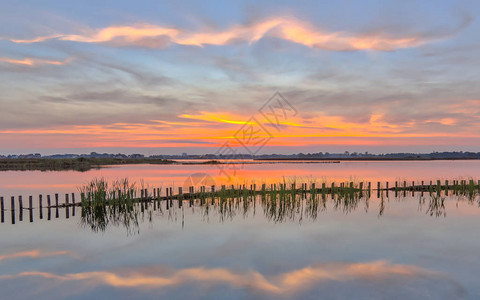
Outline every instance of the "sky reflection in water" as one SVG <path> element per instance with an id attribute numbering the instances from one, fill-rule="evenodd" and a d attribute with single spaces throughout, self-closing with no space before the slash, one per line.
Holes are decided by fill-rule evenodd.
<path id="1" fill-rule="evenodd" d="M 76 208 L 76 216 L 65 220 L 65 211 L 61 208 L 59 219 L 16 222 L 15 226 L 8 223 L 1 224 L 2 250 L 0 254 L 0 286 L 11 299 L 40 298 L 89 298 L 98 299 L 107 297 L 130 298 L 227 298 L 233 299 L 256 298 L 361 298 L 477 298 L 480 294 L 475 277 L 480 271 L 477 254 L 480 249 L 479 235 L 475 230 L 479 224 L 478 199 L 446 197 L 440 214 L 430 212 L 432 198 L 427 196 L 422 200 L 411 196 L 395 198 L 391 193 L 389 198 L 365 198 L 349 201 L 327 198 L 324 205 L 320 194 L 316 215 L 312 213 L 311 201 L 299 201 L 300 206 L 287 210 L 280 217 L 278 207 L 275 212 L 259 197 L 254 201 L 241 201 L 226 210 L 218 205 L 200 206 L 198 201 L 190 208 L 187 200 L 180 209 L 175 201 L 167 211 L 165 201 L 159 206 L 138 207 L 138 227 L 131 232 L 120 223 L 111 222 L 102 230 L 92 231 L 88 224 L 82 224 L 81 208 Z"/>

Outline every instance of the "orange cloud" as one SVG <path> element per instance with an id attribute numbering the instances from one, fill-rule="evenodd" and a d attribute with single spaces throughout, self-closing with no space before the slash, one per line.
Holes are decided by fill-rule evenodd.
<path id="1" fill-rule="evenodd" d="M 106 285 L 115 287 L 147 289 L 157 289 L 165 287 L 190 283 L 197 283 L 212 284 L 219 283 L 228 284 L 237 288 L 250 288 L 267 293 L 278 294 L 293 293 L 314 286 L 317 282 L 332 281 L 345 281 L 363 279 L 380 281 L 397 277 L 440 277 L 441 273 L 434 272 L 410 265 L 394 264 L 387 261 L 374 261 L 365 263 L 332 263 L 320 265 L 315 265 L 273 276 L 265 276 L 256 271 L 238 272 L 223 268 L 210 269 L 206 268 L 192 268 L 170 271 L 161 270 L 154 273 L 151 269 L 145 270 L 137 270 L 123 274 L 113 272 L 103 271 L 76 273 L 61 275 L 51 273 L 34 271 L 24 272 L 14 275 L 2 275 L 0 279 L 14 279 L 24 277 L 39 277 L 63 281 L 85 281 L 91 286 Z"/>
<path id="2" fill-rule="evenodd" d="M 166 43 L 173 43 L 181 45 L 193 45 L 201 47 L 205 45 L 226 45 L 238 41 L 253 43 L 266 36 L 271 36 L 310 47 L 336 51 L 370 50 L 383 51 L 389 51 L 397 49 L 415 47 L 432 41 L 418 36 L 395 37 L 380 33 L 368 34 L 351 34 L 343 32 L 328 32 L 295 18 L 281 17 L 275 17 L 263 21 L 247 25 L 237 25 L 225 30 L 203 30 L 196 32 L 191 32 L 174 28 L 158 26 L 149 24 L 143 24 L 132 26 L 112 26 L 96 30 L 89 30 L 83 34 L 58 34 L 30 39 L 11 39 L 12 42 L 21 43 L 36 43 L 52 39 L 90 43 L 101 43 L 112 42 L 122 45 L 133 45 L 149 47 L 164 47 Z M 151 42 L 151 39 L 166 38 L 165 42 L 159 44 Z"/>
<path id="3" fill-rule="evenodd" d="M 192 115 L 184 114 L 178 116 L 181 118 L 196 120 L 200 120 L 204 121 L 220 123 L 235 124 L 243 125 L 244 124 L 253 124 L 253 122 L 250 122 L 245 119 L 245 117 L 240 116 L 232 116 L 231 114 L 227 113 L 216 113 L 202 112 L 198 112 L 200 113 L 196 115 Z M 238 118 L 235 121 L 234 118 Z"/>
<path id="4" fill-rule="evenodd" d="M 0 255 L 0 261 L 10 259 L 26 257 L 33 258 L 39 258 L 53 256 L 67 255 L 71 254 L 67 251 L 47 252 L 40 250 L 36 250 L 21 252 L 19 252 L 11 254 L 4 255 Z"/>
<path id="5" fill-rule="evenodd" d="M 206 112 L 200 112 L 196 114 L 183 114 L 178 116 L 178 121 L 170 121 L 154 120 L 144 123 L 115 123 L 104 125 L 89 125 L 65 126 L 49 128 L 35 128 L 0 130 L 0 135 L 5 144 L 17 147 L 34 148 L 46 148 L 54 146 L 61 148 L 118 147 L 152 148 L 157 147 L 194 147 L 199 148 L 218 147 L 227 140 L 233 146 L 243 147 L 234 136 L 244 124 L 255 126 L 254 122 L 247 122 L 251 116 L 225 112 L 210 113 Z M 353 122 L 339 116 L 328 116 L 319 114 L 306 120 L 299 116 L 289 118 L 288 121 L 280 122 L 281 127 L 278 131 L 258 115 L 258 120 L 270 133 L 274 138 L 268 142 L 268 146 L 284 146 L 329 145 L 389 145 L 395 140 L 399 146 L 409 142 L 424 145 L 433 145 L 442 141 L 438 139 L 465 138 L 470 140 L 474 137 L 479 137 L 477 130 L 465 131 L 460 134 L 454 131 L 411 130 L 427 122 L 435 122 L 452 127 L 456 126 L 456 120 L 450 118 L 425 120 L 403 124 L 396 124 L 391 122 L 381 113 L 372 114 L 367 122 Z M 267 133 L 258 132 L 255 137 L 270 137 Z"/>
<path id="6" fill-rule="evenodd" d="M 39 64 L 61 65 L 63 65 L 67 64 L 70 60 L 71 59 L 67 59 L 63 61 L 48 60 L 32 58 L 25 58 L 21 60 L 2 57 L 0 57 L 0 62 L 4 62 L 6 63 L 22 65 L 29 66 L 35 66 Z"/>

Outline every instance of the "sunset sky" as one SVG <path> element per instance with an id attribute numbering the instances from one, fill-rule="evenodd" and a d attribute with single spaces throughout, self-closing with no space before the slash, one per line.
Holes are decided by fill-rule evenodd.
<path id="1" fill-rule="evenodd" d="M 257 153 L 338 152 L 348 151 L 391 152 L 424 152 L 450 150 L 480 151 L 480 2 L 476 1 L 219 1 L 73 1 L 0 1 L 0 154 L 39 152 L 43 154 L 61 153 L 116 152 L 149 154 L 214 153 L 226 143 L 248 153 L 237 137 L 245 126 L 259 126 L 265 145 Z M 274 124 L 261 112 L 267 102 L 277 92 L 284 96 L 287 113 Z"/>

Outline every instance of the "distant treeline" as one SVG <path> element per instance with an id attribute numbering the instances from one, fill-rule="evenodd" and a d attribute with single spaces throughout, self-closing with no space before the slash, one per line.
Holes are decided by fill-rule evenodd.
<path id="1" fill-rule="evenodd" d="M 210 160 L 209 164 L 213 162 L 219 163 L 217 160 L 231 160 L 250 159 L 261 160 L 265 159 L 270 160 L 285 160 L 289 159 L 312 160 L 345 160 L 350 159 L 373 160 L 393 160 L 397 159 L 406 160 L 421 160 L 444 159 L 480 159 L 480 152 L 470 152 L 458 151 L 442 152 L 420 153 L 394 153 L 374 154 L 367 152 L 352 152 L 346 151 L 342 153 L 319 152 L 309 153 L 283 154 L 256 154 L 258 155 L 236 153 L 234 154 L 212 154 L 190 155 L 183 153 L 180 155 L 154 155 L 146 156 L 142 154 L 131 154 L 127 155 L 121 153 L 115 154 L 91 152 L 90 154 L 59 154 L 42 156 L 40 153 L 28 154 L 15 154 L 4 156 L 0 154 L 0 160 L 7 159 L 11 159 L 16 160 L 20 159 L 24 160 L 29 159 L 48 159 L 65 161 L 79 159 L 97 159 L 101 161 L 108 161 L 108 164 L 118 162 L 122 165 L 124 160 L 128 163 L 152 163 L 152 161 L 184 160 L 185 159 L 196 160 L 194 159 Z"/>
<path id="2" fill-rule="evenodd" d="M 303 153 L 288 155 L 280 155 L 276 154 L 272 155 L 263 155 L 253 158 L 256 160 L 457 160 L 476 159 L 480 159 L 480 152 L 443 152 L 421 153 L 392 153 L 382 154 L 360 153 L 356 152 L 350 153 L 347 151 L 344 153 L 321 153 L 323 152 L 315 153 L 309 153 L 305 154 Z"/>
<path id="3" fill-rule="evenodd" d="M 129 158 L 89 158 L 82 157 L 78 158 L 52 159 L 41 158 L 17 159 L 0 159 L 0 171 L 15 170 L 30 170 L 53 171 L 71 170 L 80 171 L 87 171 L 94 168 L 99 168 L 106 165 L 139 164 L 171 164 L 176 163 L 175 161 L 162 159 L 140 158 L 133 159 Z"/>

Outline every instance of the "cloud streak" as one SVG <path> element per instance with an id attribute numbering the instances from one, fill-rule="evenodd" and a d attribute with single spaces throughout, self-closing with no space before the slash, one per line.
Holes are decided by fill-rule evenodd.
<path id="1" fill-rule="evenodd" d="M 171 286 L 177 286 L 190 283 L 200 283 L 208 285 L 219 284 L 227 284 L 233 287 L 250 289 L 274 295 L 291 294 L 310 288 L 321 282 L 333 281 L 342 282 L 354 280 L 374 280 L 378 281 L 414 277 L 426 277 L 441 278 L 443 274 L 408 265 L 394 264 L 387 261 L 380 260 L 366 263 L 333 263 L 309 266 L 304 268 L 287 272 L 274 276 L 266 276 L 256 271 L 237 272 L 224 268 L 191 268 L 176 270 L 144 270 L 140 269 L 126 272 L 117 272 L 101 271 L 66 274 L 62 275 L 51 273 L 35 271 L 28 271 L 17 274 L 0 276 L 0 280 L 15 279 L 26 277 L 38 277 L 62 281 L 72 281 L 83 282 L 92 287 L 103 285 L 120 288 L 153 289 L 159 289 Z"/>
<path id="2" fill-rule="evenodd" d="M 71 59 L 70 58 L 63 61 L 55 60 L 49 60 L 33 58 L 15 59 L 4 57 L 0 57 L 0 62 L 2 62 L 12 64 L 28 66 L 32 67 L 43 64 L 56 65 L 65 65 L 71 61 Z"/>
<path id="3" fill-rule="evenodd" d="M 68 251 L 61 251 L 51 252 L 35 249 L 35 250 L 20 252 L 9 254 L 4 255 L 0 255 L 0 261 L 11 259 L 20 258 L 39 258 L 55 256 L 67 255 L 71 255 L 72 254 Z"/>
<path id="4" fill-rule="evenodd" d="M 329 32 L 316 27 L 311 24 L 292 17 L 274 17 L 259 22 L 236 25 L 226 30 L 219 30 L 205 29 L 197 31 L 189 31 L 171 27 L 166 27 L 149 24 L 140 24 L 132 26 L 112 26 L 95 30 L 90 29 L 81 34 L 57 34 L 37 37 L 30 39 L 9 39 L 16 43 L 38 43 L 53 40 L 69 41 L 85 43 L 107 43 L 117 46 L 137 46 L 151 48 L 163 48 L 172 44 L 196 46 L 215 45 L 221 46 L 241 42 L 254 43 L 267 36 L 281 39 L 313 48 L 317 48 L 332 51 L 355 51 L 360 50 L 391 51 L 404 48 L 416 47 L 437 40 L 442 40 L 457 30 L 452 30 L 445 35 L 430 35 L 423 33 L 397 37 L 386 33 L 376 32 L 365 34 L 357 34 L 345 32 Z M 465 28 L 462 24 L 458 30 Z"/>

